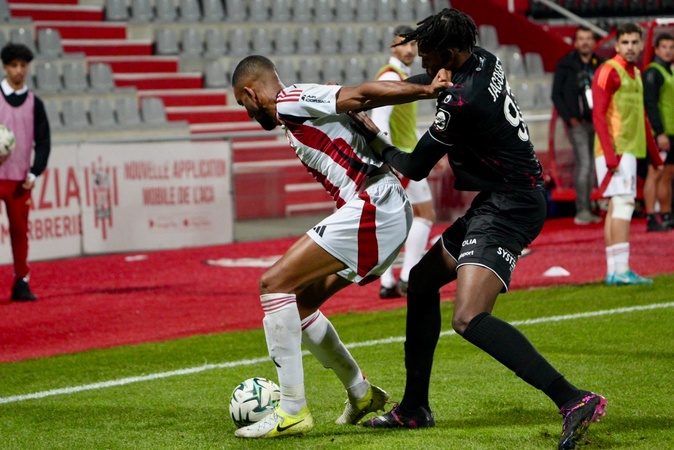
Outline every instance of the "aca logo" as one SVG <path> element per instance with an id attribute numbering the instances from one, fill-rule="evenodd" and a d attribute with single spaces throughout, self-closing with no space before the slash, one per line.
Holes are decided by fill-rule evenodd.
<path id="1" fill-rule="evenodd" d="M 92 162 L 90 166 L 85 166 L 84 171 L 86 190 L 86 200 L 87 206 L 93 206 L 94 216 L 94 223 L 96 228 L 101 228 L 103 240 L 107 239 L 108 229 L 113 226 L 113 208 L 119 204 L 119 197 L 117 177 L 117 168 L 108 164 L 104 164 L 101 156 L 96 161 Z"/>

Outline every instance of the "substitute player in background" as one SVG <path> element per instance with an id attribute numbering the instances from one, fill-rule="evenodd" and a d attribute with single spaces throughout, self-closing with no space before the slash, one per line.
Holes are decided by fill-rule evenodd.
<path id="1" fill-rule="evenodd" d="M 352 283 L 363 285 L 376 280 L 395 259 L 407 236 L 412 222 L 412 210 L 398 178 L 376 157 L 363 138 L 353 128 L 349 117 L 344 112 L 359 109 L 435 97 L 448 84 L 440 75 L 430 87 L 401 82 L 369 82 L 357 87 L 344 87 L 336 85 L 297 84 L 286 87 L 280 80 L 272 62 L 263 56 L 254 55 L 243 59 L 233 73 L 232 85 L 237 103 L 245 107 L 249 115 L 269 131 L 281 125 L 291 146 L 307 169 L 336 201 L 337 211 L 319 223 L 296 242 L 260 279 L 260 300 L 265 314 L 263 324 L 270 356 L 276 367 L 281 393 L 280 403 L 271 414 L 258 423 L 237 430 L 235 436 L 245 438 L 264 438 L 306 433 L 313 428 L 313 420 L 305 398 L 301 343 L 326 367 L 333 369 L 347 390 L 348 400 L 344 413 L 337 420 L 337 424 L 355 424 L 367 413 L 382 409 L 388 397 L 384 391 L 370 384 L 328 320 L 318 309 L 329 297 Z"/>
<path id="2" fill-rule="evenodd" d="M 635 205 L 637 190 L 637 158 L 645 158 L 648 150 L 652 165 L 660 169 L 663 164 L 645 112 L 641 74 L 635 64 L 643 48 L 642 29 L 634 23 L 623 23 L 616 30 L 615 56 L 603 63 L 595 73 L 592 86 L 594 107 L 593 120 L 596 133 L 595 144 L 595 165 L 600 188 L 603 196 L 610 199 L 604 227 L 607 268 L 606 285 L 653 284 L 652 280 L 638 275 L 630 269 L 629 262 L 630 247 L 629 240 L 630 224 Z"/>
<path id="3" fill-rule="evenodd" d="M 429 405 L 429 386 L 434 353 L 441 329 L 440 287 L 456 279 L 456 292 L 452 321 L 453 329 L 466 340 L 486 352 L 526 382 L 545 393 L 557 406 L 564 417 L 559 449 L 571 448 L 590 423 L 603 415 L 606 402 L 602 396 L 580 389 L 573 385 L 540 354 L 522 333 L 508 323 L 491 315 L 498 294 L 507 290 L 520 253 L 541 232 L 546 216 L 546 199 L 541 166 L 535 155 L 528 129 L 506 79 L 501 62 L 490 52 L 475 46 L 477 34 L 476 25 L 470 17 L 454 9 L 445 9 L 423 20 L 413 32 L 404 36 L 403 43 L 415 40 L 429 79 L 443 69 L 451 71 L 453 86 L 440 93 L 435 121 L 411 154 L 398 150 L 378 134 L 370 145 L 387 162 L 406 176 L 417 180 L 424 178 L 440 159 L 448 156 L 456 179 L 454 188 L 479 192 L 466 214 L 450 226 L 410 273 L 405 351 L 406 382 L 403 400 L 388 413 L 365 422 L 365 426 L 377 428 L 404 428 L 431 427 L 436 424 Z M 364 131 L 371 138 L 376 130 L 371 121 Z M 359 114 L 360 119 L 367 122 L 367 115 Z"/>
<path id="4" fill-rule="evenodd" d="M 403 263 L 397 284 L 391 265 L 381 277 L 380 299 L 397 298 L 406 295 L 410 270 L 421 258 L 425 252 L 432 226 L 436 218 L 430 187 L 426 179 L 416 181 L 403 177 L 402 182 L 413 209 L 414 217 L 409 235 L 406 241 Z M 417 130 L 417 102 L 385 106 L 371 110 L 370 116 L 379 129 L 389 135 L 393 144 L 401 150 L 411 152 L 418 141 Z M 401 81 L 411 76 L 411 67 L 417 54 L 416 42 L 412 41 L 402 45 L 398 45 L 403 39 L 400 35 L 414 31 L 410 26 L 400 25 L 394 29 L 391 51 L 392 55 L 387 64 L 380 69 L 377 77 L 377 81 Z"/>

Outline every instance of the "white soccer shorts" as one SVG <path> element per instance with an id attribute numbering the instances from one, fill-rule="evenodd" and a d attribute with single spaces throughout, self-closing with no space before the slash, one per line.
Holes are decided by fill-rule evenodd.
<path id="1" fill-rule="evenodd" d="M 625 153 L 621 158 L 618 166 L 618 170 L 611 175 L 606 165 L 606 161 L 603 155 L 595 158 L 595 166 L 599 186 L 601 186 L 606 176 L 611 176 L 610 182 L 602 194 L 603 197 L 612 197 L 618 195 L 623 195 L 636 197 L 637 191 L 637 159 L 633 154 Z"/>

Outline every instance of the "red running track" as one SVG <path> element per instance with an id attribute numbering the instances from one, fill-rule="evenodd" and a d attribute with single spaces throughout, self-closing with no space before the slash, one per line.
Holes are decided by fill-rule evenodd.
<path id="1" fill-rule="evenodd" d="M 32 263 L 31 286 L 41 299 L 37 302 L 15 303 L 0 299 L 0 363 L 130 344 L 167 340 L 195 335 L 261 327 L 262 314 L 257 293 L 257 281 L 264 269 L 252 267 L 227 268 L 203 264 L 205 260 L 267 257 L 282 254 L 296 239 L 282 239 L 260 242 L 240 243 L 222 246 L 145 253 L 147 258 L 128 261 L 129 254 L 121 254 Z M 602 225 L 574 226 L 571 219 L 555 219 L 547 222 L 541 235 L 531 246 L 532 253 L 520 260 L 516 268 L 511 288 L 516 289 L 597 282 L 605 277 L 605 260 Z M 674 272 L 674 260 L 671 256 L 674 233 L 646 233 L 644 220 L 633 220 L 631 241 L 631 266 L 643 276 Z M 327 314 L 405 307 L 405 300 L 378 300 L 378 282 L 364 287 L 351 286 L 328 301 L 322 310 Z M 1 266 L 0 273 L 8 296 L 12 278 L 12 266 Z M 547 277 L 542 274 L 552 266 L 561 266 L 571 273 L 566 277 Z M 442 291 L 444 299 L 451 299 L 455 289 L 451 285 Z M 438 235 L 445 227 L 437 224 L 432 231 Z M 669 252 L 669 257 L 663 257 L 664 248 Z"/>

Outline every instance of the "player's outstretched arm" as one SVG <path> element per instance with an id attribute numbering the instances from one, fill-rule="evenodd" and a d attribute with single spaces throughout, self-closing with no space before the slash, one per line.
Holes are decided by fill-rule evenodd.
<path id="1" fill-rule="evenodd" d="M 430 85 L 423 85 L 399 81 L 370 81 L 354 87 L 342 87 L 337 95 L 336 113 L 344 113 L 350 111 L 373 108 L 388 105 L 400 104 L 419 100 L 437 98 L 439 93 L 451 86 L 451 72 L 441 69 Z"/>

